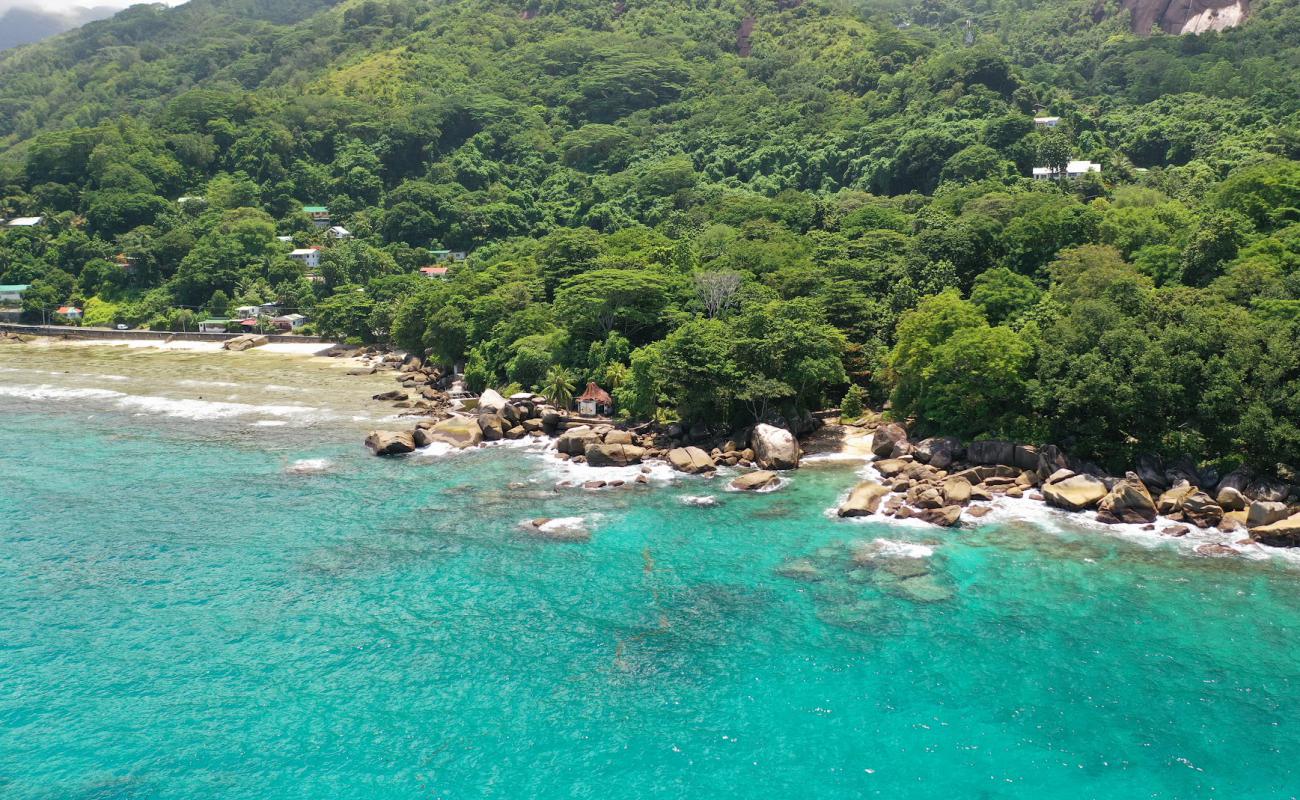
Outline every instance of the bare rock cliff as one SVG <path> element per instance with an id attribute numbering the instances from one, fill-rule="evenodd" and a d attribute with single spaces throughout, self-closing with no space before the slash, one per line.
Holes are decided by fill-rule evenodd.
<path id="1" fill-rule="evenodd" d="M 1140 35 L 1148 35 L 1156 24 L 1168 34 L 1196 34 L 1212 30 L 1219 31 L 1234 27 L 1246 21 L 1250 13 L 1250 0 L 1120 0 L 1120 8 L 1130 11 L 1132 31 Z M 1100 15 L 1105 15 L 1105 0 L 1098 3 L 1097 9 Z"/>

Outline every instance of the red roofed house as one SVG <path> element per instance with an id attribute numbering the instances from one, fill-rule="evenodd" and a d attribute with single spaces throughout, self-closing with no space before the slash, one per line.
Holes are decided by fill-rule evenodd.
<path id="1" fill-rule="evenodd" d="M 577 398 L 579 413 L 586 415 L 598 415 L 607 416 L 613 413 L 613 402 L 611 396 L 594 382 L 589 382 L 583 394 Z"/>
<path id="2" fill-rule="evenodd" d="M 448 271 L 446 267 L 425 266 L 420 268 L 420 272 L 424 277 L 440 279 L 445 279 Z"/>
<path id="3" fill-rule="evenodd" d="M 56 313 L 63 316 L 68 319 L 73 321 L 82 319 L 83 314 L 82 309 L 72 306 L 62 306 L 58 308 Z"/>

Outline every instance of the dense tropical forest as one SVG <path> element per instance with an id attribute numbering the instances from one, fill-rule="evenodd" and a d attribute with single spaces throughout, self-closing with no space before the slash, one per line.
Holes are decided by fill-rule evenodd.
<path id="1" fill-rule="evenodd" d="M 599 380 L 628 416 L 733 422 L 843 403 L 847 411 L 885 402 L 924 431 L 1050 441 L 1116 465 L 1145 450 L 1273 468 L 1300 464 L 1300 52 L 1300 2 L 1256 0 L 1244 26 L 1219 33 L 1137 36 L 1116 0 L 694 0 L 514 2 L 499 0 L 194 0 L 176 9 L 143 5 L 49 41 L 0 54 L 0 217 L 45 215 L 44 224 L 0 232 L 0 284 L 30 285 L 21 302 L 29 320 L 68 304 L 84 308 L 83 322 L 182 330 L 243 305 L 276 302 L 311 318 L 307 331 L 423 351 L 462 368 L 471 387 L 553 387 Z M 322 205 L 353 237 L 333 241 L 302 209 Z M 1093 161 L 1101 170 L 1055 180 L 1033 180 L 1034 167 L 1063 172 L 1069 160 Z M 438 279 L 420 273 L 446 250 L 468 252 Z M 321 246 L 315 271 L 288 253 Z"/>

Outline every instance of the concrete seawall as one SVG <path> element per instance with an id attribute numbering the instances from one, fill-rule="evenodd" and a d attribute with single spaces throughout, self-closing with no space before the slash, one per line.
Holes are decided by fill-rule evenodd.
<path id="1" fill-rule="evenodd" d="M 93 328 L 66 326 L 28 325 L 0 323 L 0 332 L 4 332 L 34 336 L 88 339 L 122 340 L 181 341 L 206 341 L 221 342 L 233 338 L 239 334 L 223 333 L 177 332 L 134 330 L 118 330 L 107 328 Z M 316 343 L 327 345 L 335 342 L 320 337 L 277 334 L 266 334 L 267 342 Z"/>

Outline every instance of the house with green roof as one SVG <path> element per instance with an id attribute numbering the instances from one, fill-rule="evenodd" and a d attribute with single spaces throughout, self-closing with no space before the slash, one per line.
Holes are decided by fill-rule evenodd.
<path id="1" fill-rule="evenodd" d="M 21 303 L 23 294 L 31 287 L 27 284 L 16 285 L 0 285 L 0 304 L 17 304 Z"/>
<path id="2" fill-rule="evenodd" d="M 317 227 L 322 228 L 326 228 L 330 226 L 330 213 L 327 206 L 303 206 L 303 212 L 309 216 Z"/>

